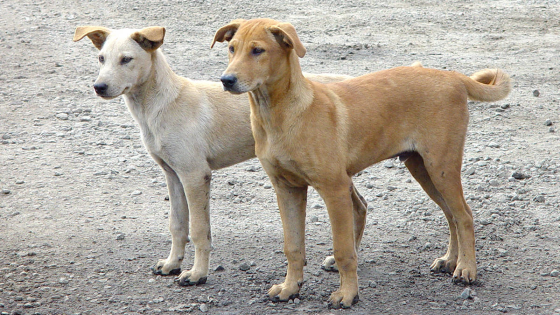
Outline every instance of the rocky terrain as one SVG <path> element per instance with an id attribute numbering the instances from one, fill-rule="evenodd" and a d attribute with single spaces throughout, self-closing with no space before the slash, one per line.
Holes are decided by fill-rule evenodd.
<path id="1" fill-rule="evenodd" d="M 560 140 L 559 69 L 560 2 L 543 0 L 447 1 L 256 1 L 197 0 L 193 1 L 64 1 L 0 1 L 0 225 L 0 314 L 340 314 L 560 314 Z M 354 178 L 358 189 L 369 203 L 368 222 L 359 255 L 360 301 L 350 310 L 328 310 L 325 302 L 338 285 L 338 275 L 320 270 L 322 259 L 332 251 L 329 221 L 324 204 L 314 190 L 310 191 L 308 208 L 306 281 L 297 300 L 287 303 L 270 303 L 265 294 L 271 284 L 283 281 L 286 259 L 282 251 L 282 230 L 274 192 L 257 159 L 214 172 L 211 203 L 214 246 L 208 283 L 194 287 L 179 287 L 172 277 L 154 276 L 149 269 L 159 259 L 167 256 L 171 241 L 168 226 L 169 205 L 164 176 L 142 145 L 138 128 L 120 98 L 107 102 L 96 97 L 91 86 L 97 75 L 97 50 L 87 41 L 71 42 L 77 25 L 101 25 L 112 28 L 141 28 L 155 24 L 168 28 L 163 50 L 176 73 L 194 79 L 217 80 L 228 62 L 224 44 L 209 48 L 214 32 L 234 18 L 269 17 L 293 23 L 309 53 L 301 61 L 305 72 L 328 72 L 355 75 L 420 61 L 427 67 L 459 71 L 468 74 L 487 67 L 504 69 L 514 80 L 510 97 L 497 103 L 469 103 L 471 118 L 464 159 L 463 180 L 465 195 L 474 212 L 479 282 L 471 286 L 453 285 L 448 275 L 430 274 L 429 264 L 446 251 L 448 230 L 443 214 L 396 159 L 370 167 Z M 183 269 L 192 265 L 193 247 L 189 243 Z"/>

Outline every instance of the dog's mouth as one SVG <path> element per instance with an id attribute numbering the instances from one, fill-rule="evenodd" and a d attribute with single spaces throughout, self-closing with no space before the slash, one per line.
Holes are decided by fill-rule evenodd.
<path id="1" fill-rule="evenodd" d="M 122 92 L 112 95 L 107 94 L 109 93 L 96 93 L 97 95 L 98 96 L 105 100 L 110 100 L 115 98 L 119 96 L 127 93 L 130 91 L 130 87 L 125 87 Z"/>
<path id="2" fill-rule="evenodd" d="M 228 87 L 224 86 L 223 87 L 224 91 L 231 92 L 229 93 L 236 94 L 241 94 L 246 93 L 243 91 L 239 91 L 237 87 L 237 86 Z"/>
<path id="3" fill-rule="evenodd" d="M 110 100 L 115 98 L 120 95 L 114 96 L 103 95 L 97 94 L 97 95 L 103 99 L 108 100 Z"/>
<path id="4" fill-rule="evenodd" d="M 233 94 L 241 94 L 251 92 L 257 89 L 261 86 L 261 83 L 257 83 L 254 87 L 251 87 L 246 84 L 239 83 L 232 86 L 228 86 L 224 85 L 223 86 L 224 91 L 227 91 Z"/>

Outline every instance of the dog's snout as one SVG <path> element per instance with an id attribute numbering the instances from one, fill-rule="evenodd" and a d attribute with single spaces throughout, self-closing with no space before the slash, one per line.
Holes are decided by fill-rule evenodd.
<path id="1" fill-rule="evenodd" d="M 95 86 L 94 87 L 95 91 L 98 95 L 103 95 L 107 92 L 108 88 L 108 85 L 104 83 L 97 83 L 93 85 Z"/>
<path id="2" fill-rule="evenodd" d="M 237 77 L 233 75 L 224 75 L 221 77 L 221 81 L 225 89 L 228 90 L 232 88 L 237 82 Z"/>

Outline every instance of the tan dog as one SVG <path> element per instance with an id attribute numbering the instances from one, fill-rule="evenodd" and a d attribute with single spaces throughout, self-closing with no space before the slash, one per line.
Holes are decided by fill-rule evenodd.
<path id="1" fill-rule="evenodd" d="M 180 273 L 179 285 L 191 285 L 205 283 L 207 279 L 211 241 L 209 207 L 211 171 L 232 165 L 254 157 L 254 142 L 250 127 L 250 110 L 247 98 L 224 92 L 220 83 L 188 80 L 177 75 L 172 71 L 159 48 L 163 42 L 165 31 L 164 27 L 152 27 L 139 30 L 112 30 L 97 26 L 85 26 L 76 28 L 74 38 L 76 42 L 87 35 L 99 50 L 100 72 L 94 86 L 96 93 L 104 99 L 111 99 L 122 95 L 131 113 L 140 126 L 143 141 L 149 153 L 162 168 L 166 177 L 171 205 L 169 224 L 172 240 L 171 250 L 167 259 L 159 260 L 152 269 L 155 274 L 167 275 Z M 189 223 L 195 250 L 194 264 L 191 270 L 180 272 L 186 244 L 189 240 Z M 322 82 L 340 81 L 351 77 L 340 75 L 307 75 Z"/>
<path id="2" fill-rule="evenodd" d="M 249 20 L 235 20 L 217 31 L 213 42 L 229 41 L 229 64 L 221 79 L 225 89 L 235 94 L 249 92 L 251 104 L 251 124 L 256 143 L 256 153 L 275 187 L 284 229 L 284 250 L 288 260 L 288 268 L 285 282 L 271 287 L 268 294 L 274 299 L 285 301 L 297 295 L 303 279 L 306 193 L 309 185 L 313 186 L 325 201 L 332 226 L 334 255 L 340 274 L 341 287 L 328 299 L 331 306 L 350 307 L 358 297 L 357 262 L 356 247 L 360 242 L 365 222 L 365 214 L 353 211 L 354 192 L 351 177 L 368 166 L 388 158 L 399 156 L 430 197 L 443 209 L 449 224 L 450 234 L 448 251 L 444 256 L 435 260 L 431 269 L 452 272 L 455 280 L 471 283 L 476 279 L 475 243 L 472 213 L 464 198 L 460 177 L 463 150 L 468 122 L 467 98 L 480 101 L 497 101 L 507 96 L 510 90 L 509 77 L 500 70 L 482 70 L 470 78 L 459 73 L 415 67 L 403 67 L 377 72 L 337 83 L 325 84 L 314 82 L 303 77 L 297 57 L 303 57 L 306 51 L 291 24 L 266 19 Z"/>

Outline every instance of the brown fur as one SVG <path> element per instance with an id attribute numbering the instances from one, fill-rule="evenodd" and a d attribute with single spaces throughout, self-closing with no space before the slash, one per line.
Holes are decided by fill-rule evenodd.
<path id="1" fill-rule="evenodd" d="M 274 299 L 287 300 L 299 293 L 299 285 L 303 280 L 305 208 L 307 187 L 312 185 L 325 201 L 332 226 L 334 255 L 340 274 L 341 286 L 328 300 L 332 306 L 350 307 L 357 297 L 358 291 L 356 248 L 359 244 L 365 224 L 365 213 L 356 210 L 351 178 L 354 174 L 375 163 L 402 153 L 407 167 L 426 192 L 443 210 L 449 223 L 450 233 L 448 253 L 432 263 L 432 270 L 453 272 L 454 280 L 470 283 L 476 279 L 473 220 L 471 210 L 464 199 L 460 176 L 463 150 L 468 122 L 467 98 L 482 101 L 497 101 L 507 96 L 510 90 L 509 77 L 500 70 L 482 70 L 471 78 L 459 73 L 424 68 L 420 66 L 390 69 L 327 85 L 303 78 L 297 57 L 303 57 L 305 50 L 292 25 L 266 19 L 245 21 L 235 20 L 234 25 L 228 25 L 217 32 L 214 41 L 225 41 L 224 28 L 230 36 L 229 43 L 230 48 L 229 65 L 222 78 L 236 83 L 225 87 L 233 93 L 249 92 L 251 104 L 251 122 L 256 144 L 256 153 L 275 187 L 284 229 L 284 250 L 288 260 L 288 269 L 285 282 L 270 289 L 269 294 Z"/>

